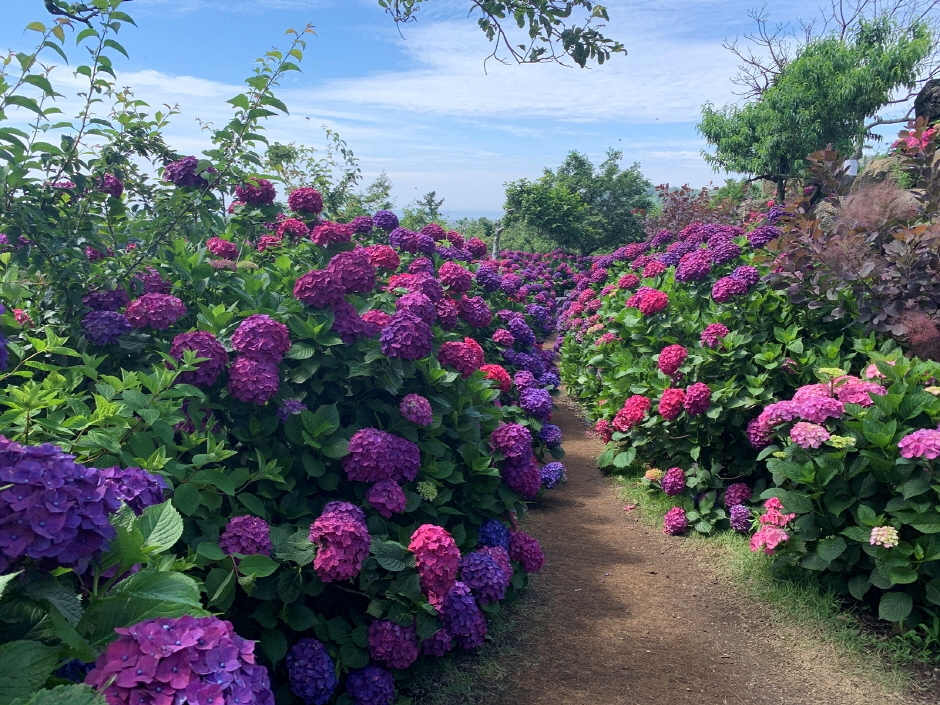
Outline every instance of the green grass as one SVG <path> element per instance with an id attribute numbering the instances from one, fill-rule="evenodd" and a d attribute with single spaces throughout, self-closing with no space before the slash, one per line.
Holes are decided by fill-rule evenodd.
<path id="1" fill-rule="evenodd" d="M 772 623 L 782 628 L 792 628 L 807 639 L 822 639 L 835 648 L 847 669 L 862 674 L 892 692 L 916 691 L 924 679 L 916 676 L 914 672 L 928 670 L 940 663 L 937 653 L 899 636 L 892 636 L 865 623 L 859 607 L 844 600 L 805 571 L 780 572 L 771 570 L 772 561 L 762 553 L 750 551 L 748 537 L 729 531 L 709 536 L 690 534 L 685 546 L 696 553 L 723 582 L 731 585 L 745 596 L 766 606 Z M 670 498 L 660 493 L 651 493 L 634 478 L 617 477 L 619 490 L 623 501 L 637 505 L 641 520 L 651 525 L 661 526 L 663 515 L 674 505 Z"/>

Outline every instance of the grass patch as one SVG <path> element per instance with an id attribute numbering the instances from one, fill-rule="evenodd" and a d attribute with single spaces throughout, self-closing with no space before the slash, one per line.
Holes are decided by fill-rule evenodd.
<path id="1" fill-rule="evenodd" d="M 731 530 L 708 536 L 692 533 L 682 545 L 703 557 L 703 566 L 756 602 L 766 606 L 771 623 L 782 628 L 793 628 L 805 639 L 823 639 L 836 650 L 848 670 L 863 674 L 890 692 L 936 692 L 939 677 L 940 653 L 899 635 L 891 635 L 859 605 L 851 602 L 824 586 L 810 573 L 800 570 L 772 571 L 770 559 L 762 553 L 750 551 L 748 537 Z M 641 521 L 660 528 L 664 514 L 673 506 L 672 499 L 659 492 L 651 493 L 633 477 L 617 477 L 618 488 L 623 501 L 636 505 Z"/>

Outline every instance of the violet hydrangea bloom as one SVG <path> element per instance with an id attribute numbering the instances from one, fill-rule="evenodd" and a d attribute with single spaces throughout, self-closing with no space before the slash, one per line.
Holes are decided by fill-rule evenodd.
<path id="1" fill-rule="evenodd" d="M 261 555 L 270 556 L 273 551 L 273 547 L 270 537 L 270 528 L 263 518 L 247 515 L 230 518 L 220 538 L 219 545 L 226 554 Z"/>
<path id="2" fill-rule="evenodd" d="M 354 705 L 391 705 L 395 697 L 395 687 L 393 675 L 388 671 L 376 665 L 369 665 L 363 668 L 352 670 L 349 674 L 346 685 L 347 692 L 353 701 Z"/>
<path id="3" fill-rule="evenodd" d="M 447 630 L 442 628 L 429 638 L 423 641 L 421 645 L 421 649 L 423 654 L 431 656 L 442 657 L 453 649 L 453 637 Z"/>
<path id="4" fill-rule="evenodd" d="M 491 555 L 483 551 L 475 551 L 463 557 L 460 564 L 460 581 L 464 583 L 481 604 L 487 604 L 503 600 L 511 579 L 511 573 L 507 574 Z"/>
<path id="5" fill-rule="evenodd" d="M 472 285 L 472 274 L 462 266 L 452 262 L 446 262 L 440 267 L 439 274 L 439 278 L 442 284 L 451 291 L 459 293 L 464 293 L 470 290 Z"/>
<path id="6" fill-rule="evenodd" d="M 433 421 L 433 414 L 430 402 L 423 396 L 416 394 L 409 394 L 402 399 L 399 406 L 399 410 L 403 418 L 417 425 L 425 427 L 430 425 Z"/>
<path id="7" fill-rule="evenodd" d="M 735 279 L 742 281 L 749 288 L 757 284 L 760 279 L 760 274 L 758 268 L 748 265 L 742 265 L 735 269 L 730 276 Z"/>
<path id="8" fill-rule="evenodd" d="M 342 459 L 342 466 L 349 480 L 375 483 L 381 480 L 410 481 L 416 477 L 420 466 L 420 451 L 416 444 L 398 436 L 373 428 L 365 428 L 356 432 L 349 441 L 349 454 Z"/>
<path id="9" fill-rule="evenodd" d="M 496 291 L 500 288 L 501 282 L 501 278 L 498 272 L 494 267 L 481 265 L 474 276 L 478 284 L 486 291 L 491 293 Z"/>
<path id="10" fill-rule="evenodd" d="M 118 178 L 111 174 L 104 174 L 100 181 L 98 188 L 101 192 L 105 193 L 114 198 L 120 198 L 124 190 L 124 183 Z"/>
<path id="11" fill-rule="evenodd" d="M 339 685 L 335 672 L 335 664 L 322 643 L 314 638 L 302 638 L 295 644 L 285 658 L 291 691 L 307 705 L 326 705 Z"/>
<path id="12" fill-rule="evenodd" d="M 424 294 L 420 292 L 410 292 L 400 297 L 396 302 L 396 312 L 406 312 L 411 313 L 420 318 L 427 323 L 431 324 L 435 321 L 437 314 L 434 303 Z"/>
<path id="13" fill-rule="evenodd" d="M 365 516 L 361 509 L 347 502 L 335 501 L 328 503 L 310 529 L 309 540 L 318 547 L 314 568 L 323 582 L 351 580 L 358 574 L 370 548 L 370 536 L 365 521 Z"/>
<path id="14" fill-rule="evenodd" d="M 477 648 L 483 644 L 487 629 L 485 618 L 474 598 L 469 587 L 461 582 L 456 582 L 448 591 L 443 600 L 441 614 L 445 629 L 454 636 L 458 646 L 464 649 Z"/>
<path id="15" fill-rule="evenodd" d="M 247 182 L 236 187 L 235 194 L 236 200 L 253 205 L 272 205 L 276 196 L 275 186 L 268 180 L 259 178 L 257 179 L 252 179 Z"/>
<path id="16" fill-rule="evenodd" d="M 686 478 L 685 473 L 681 468 L 673 467 L 668 470 L 660 482 L 662 490 L 666 495 L 673 496 L 681 494 L 686 488 Z"/>
<path id="17" fill-rule="evenodd" d="M 288 197 L 288 206 L 293 211 L 317 215 L 323 210 L 323 201 L 322 196 L 316 189 L 308 187 L 300 187 L 291 192 Z"/>
<path id="18" fill-rule="evenodd" d="M 459 318 L 474 328 L 484 328 L 489 326 L 492 321 L 492 312 L 486 301 L 479 297 L 465 297 L 458 302 Z"/>
<path id="19" fill-rule="evenodd" d="M 197 358 L 209 358 L 201 362 L 196 363 L 197 370 L 193 371 L 180 373 L 177 378 L 178 382 L 204 388 L 212 386 L 228 363 L 228 354 L 212 333 L 201 331 L 194 331 L 178 335 L 174 339 L 169 354 L 178 361 L 182 361 L 185 350 L 190 350 L 196 353 Z"/>
<path id="20" fill-rule="evenodd" d="M 521 531 L 512 531 L 510 540 L 509 555 L 512 560 L 519 562 L 527 573 L 534 573 L 539 571 L 544 566 L 545 558 L 539 543 L 536 539 Z"/>
<path id="21" fill-rule="evenodd" d="M 350 225 L 354 233 L 359 234 L 367 235 L 371 233 L 374 227 L 374 222 L 372 217 L 368 216 L 358 216 L 352 220 L 349 225 Z"/>
<path id="22" fill-rule="evenodd" d="M 164 492 L 167 488 L 167 483 L 160 474 L 152 474 L 140 468 L 132 467 L 125 468 L 113 467 L 100 470 L 101 476 L 105 482 L 113 488 L 117 497 L 131 509 L 136 516 L 140 516 L 147 507 L 161 504 L 165 501 Z"/>
<path id="23" fill-rule="evenodd" d="M 231 344 L 233 349 L 242 354 L 270 360 L 275 363 L 280 362 L 291 347 L 288 328 L 283 324 L 264 314 L 254 314 L 244 319 L 239 325 L 231 337 Z"/>
<path id="24" fill-rule="evenodd" d="M 495 331 L 492 336 L 492 340 L 499 345 L 510 347 L 514 345 L 515 339 L 511 333 L 508 330 L 500 328 Z"/>
<path id="25" fill-rule="evenodd" d="M 307 405 L 296 399 L 286 399 L 279 404 L 276 414 L 281 423 L 286 423 L 288 418 L 292 415 L 296 415 L 308 409 Z"/>
<path id="26" fill-rule="evenodd" d="M 552 399 L 551 395 L 548 391 L 537 388 L 524 389 L 520 394 L 520 407 L 527 413 L 541 420 L 547 419 L 552 414 Z"/>
<path id="27" fill-rule="evenodd" d="M 727 276 L 716 281 L 712 288 L 712 298 L 719 303 L 726 303 L 735 297 L 747 294 L 749 286 L 742 280 Z"/>
<path id="28" fill-rule="evenodd" d="M 172 287 L 171 282 L 163 278 L 159 271 L 151 266 L 133 275 L 132 282 L 136 285 L 141 287 L 144 294 L 148 294 L 152 293 L 159 294 L 168 294 Z"/>
<path id="29" fill-rule="evenodd" d="M 542 480 L 537 463 L 530 450 L 527 456 L 506 458 L 502 465 L 501 476 L 508 486 L 526 498 L 531 498 L 536 496 L 542 484 Z"/>
<path id="30" fill-rule="evenodd" d="M 87 314 L 82 321 L 82 326 L 86 338 L 96 345 L 104 345 L 116 342 L 122 335 L 131 330 L 131 326 L 124 315 L 115 311 L 105 310 L 95 310 Z"/>
<path id="31" fill-rule="evenodd" d="M 274 705 L 267 669 L 256 662 L 254 651 L 255 642 L 243 639 L 236 634 L 231 623 L 212 616 L 199 618 L 185 615 L 177 618 L 159 618 L 140 622 L 130 627 L 114 629 L 119 636 L 99 657 L 84 681 L 102 692 L 109 703 L 135 703 L 161 704 L 184 703 L 206 705 L 213 703 L 238 703 L 248 705 Z"/>
<path id="32" fill-rule="evenodd" d="M 294 297 L 306 304 L 315 308 L 324 308 L 343 299 L 344 291 L 339 275 L 331 269 L 312 270 L 303 275 L 296 280 L 293 291 Z"/>
<path id="33" fill-rule="evenodd" d="M 510 532 L 503 522 L 497 519 L 490 519 L 481 525 L 478 532 L 479 542 L 482 546 L 500 547 L 508 550 L 510 539 Z"/>
<path id="34" fill-rule="evenodd" d="M 409 360 L 416 360 L 427 356 L 431 353 L 432 343 L 432 330 L 429 324 L 417 316 L 406 311 L 395 315 L 382 331 L 380 339 L 383 353 L 389 357 L 397 357 Z"/>
<path id="35" fill-rule="evenodd" d="M 372 622 L 368 629 L 368 642 L 370 656 L 375 660 L 381 662 L 390 668 L 407 669 L 417 660 L 419 654 L 417 634 L 414 626 L 405 627 L 389 620 L 382 619 Z"/>
<path id="36" fill-rule="evenodd" d="M 538 433 L 539 439 L 545 443 L 550 448 L 559 447 L 562 443 L 562 431 L 557 425 L 549 424 L 544 424 Z"/>
<path id="37" fill-rule="evenodd" d="M 394 514 L 404 512 L 407 505 L 407 499 L 403 489 L 398 483 L 390 479 L 383 479 L 372 485 L 366 494 L 366 501 L 384 517 L 389 518 Z"/>
<path id="38" fill-rule="evenodd" d="M 342 341 L 348 345 L 354 344 L 359 337 L 372 338 L 377 336 L 381 329 L 378 325 L 366 320 L 360 316 L 355 306 L 343 300 L 333 303 L 331 307 L 334 317 L 331 329 L 337 333 Z"/>
<path id="39" fill-rule="evenodd" d="M 228 389 L 235 398 L 242 402 L 263 405 L 277 394 L 280 385 L 277 364 L 269 358 L 260 358 L 250 354 L 237 356 L 229 371 L 229 378 Z"/>
<path id="40" fill-rule="evenodd" d="M 552 489 L 560 483 L 564 483 L 567 479 L 566 474 L 566 470 L 563 464 L 559 462 L 554 462 L 543 465 L 539 470 L 543 486 L 547 489 Z"/>
<path id="41" fill-rule="evenodd" d="M 536 338 L 530 327 L 526 324 L 524 320 L 517 318 L 509 320 L 507 326 L 515 341 L 520 344 L 523 348 L 528 348 L 536 345 Z"/>
<path id="42" fill-rule="evenodd" d="M 399 226 L 399 219 L 395 213 L 387 210 L 379 210 L 373 216 L 373 220 L 376 228 L 389 232 L 390 232 Z"/>
<path id="43" fill-rule="evenodd" d="M 532 438 L 529 429 L 519 424 L 512 423 L 499 425 L 491 434 L 490 443 L 494 448 L 507 457 L 518 457 L 531 454 Z"/>
<path id="44" fill-rule="evenodd" d="M 132 327 L 137 328 L 150 327 L 161 330 L 166 329 L 186 315 L 187 311 L 185 306 L 181 300 L 171 295 L 155 293 L 147 293 L 128 304 L 125 316 Z"/>
<path id="45" fill-rule="evenodd" d="M 735 505 L 742 505 L 752 497 L 752 490 L 745 482 L 731 483 L 725 490 L 724 503 L 726 507 L 731 507 Z"/>
<path id="46" fill-rule="evenodd" d="M 201 187 L 209 184 L 200 174 L 197 174 L 198 160 L 195 156 L 188 156 L 170 163 L 164 167 L 163 180 L 172 183 L 177 186 L 188 187 Z M 211 173 L 217 171 L 210 166 L 206 171 Z"/>
<path id="47" fill-rule="evenodd" d="M 709 348 L 716 348 L 721 343 L 721 339 L 730 332 L 727 327 L 720 323 L 711 323 L 705 327 L 700 336 L 700 340 L 703 345 Z"/>
<path id="48" fill-rule="evenodd" d="M 685 397 L 683 403 L 683 407 L 690 416 L 697 416 L 702 414 L 710 408 L 711 400 L 711 389 L 704 383 L 698 382 L 689 386 L 685 391 Z"/>
<path id="49" fill-rule="evenodd" d="M 501 282 L 501 288 L 507 295 L 512 296 L 517 293 L 522 285 L 522 280 L 517 275 L 510 273 L 503 275 Z"/>
<path id="50" fill-rule="evenodd" d="M 333 257 L 328 265 L 328 269 L 336 274 L 340 285 L 345 294 L 358 293 L 371 293 L 375 288 L 376 283 L 375 276 L 375 268 L 367 251 L 363 248 L 359 247 L 351 251 L 342 252 Z"/>
<path id="51" fill-rule="evenodd" d="M 731 526 L 735 531 L 742 532 L 746 532 L 750 530 L 752 524 L 751 513 L 749 509 L 742 504 L 731 505 L 729 510 L 730 514 L 730 522 Z"/>
<path id="52" fill-rule="evenodd" d="M 110 290 L 104 290 L 94 291 L 86 295 L 82 300 L 83 304 L 93 310 L 100 311 L 117 311 L 126 306 L 129 301 L 128 293 L 121 288 Z"/>

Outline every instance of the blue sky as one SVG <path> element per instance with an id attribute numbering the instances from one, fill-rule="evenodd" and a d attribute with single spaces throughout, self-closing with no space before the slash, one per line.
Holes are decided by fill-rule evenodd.
<path id="1" fill-rule="evenodd" d="M 623 151 L 625 165 L 637 160 L 652 183 L 703 185 L 724 180 L 699 157 L 703 144 L 694 129 L 703 101 L 721 104 L 736 100 L 730 81 L 736 62 L 720 43 L 752 29 L 747 14 L 759 0 L 607 0 L 611 21 L 606 31 L 627 45 L 629 53 L 593 70 L 550 66 L 483 64 L 491 47 L 466 13 L 467 0 L 428 0 L 417 22 L 397 28 L 374 0 L 136 0 L 126 6 L 139 25 L 121 33 L 131 60 L 116 62 L 120 81 L 153 105 L 178 102 L 182 110 L 168 131 L 168 142 L 181 151 L 197 152 L 207 144 L 195 118 L 221 123 L 229 115 L 224 101 L 241 90 L 239 83 L 249 74 L 255 57 L 274 45 L 286 45 L 285 29 L 316 25 L 300 74 L 292 74 L 279 93 L 292 112 L 268 125 L 271 139 L 322 145 L 321 124 L 337 130 L 360 159 L 366 182 L 383 170 L 391 177 L 398 209 L 432 189 L 445 198 L 444 211 L 453 217 L 499 214 L 505 181 L 537 177 L 545 166 L 556 166 L 572 148 L 600 161 L 610 146 Z M 21 30 L 31 20 L 48 21 L 40 0 L 0 0 L 0 48 L 24 49 L 31 38 Z M 770 6 L 771 16 L 782 21 L 814 14 L 818 3 L 799 0 Z"/>

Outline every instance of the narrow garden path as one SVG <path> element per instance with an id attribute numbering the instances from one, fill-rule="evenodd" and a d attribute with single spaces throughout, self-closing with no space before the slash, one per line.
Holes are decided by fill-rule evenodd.
<path id="1" fill-rule="evenodd" d="M 588 436 L 571 400 L 564 398 L 552 419 L 563 429 L 568 483 L 549 493 L 526 521 L 526 531 L 539 538 L 547 558 L 546 568 L 534 581 L 527 602 L 535 604 L 518 624 L 522 643 L 504 663 L 506 687 L 493 702 L 500 705 L 657 704 L 694 703 L 698 705 L 857 705 L 905 701 L 888 697 L 878 685 L 840 672 L 836 651 L 806 635 L 783 633 L 773 627 L 764 609 L 722 585 L 701 557 L 685 549 L 680 539 L 668 538 L 627 511 L 595 462 L 604 445 Z"/>

